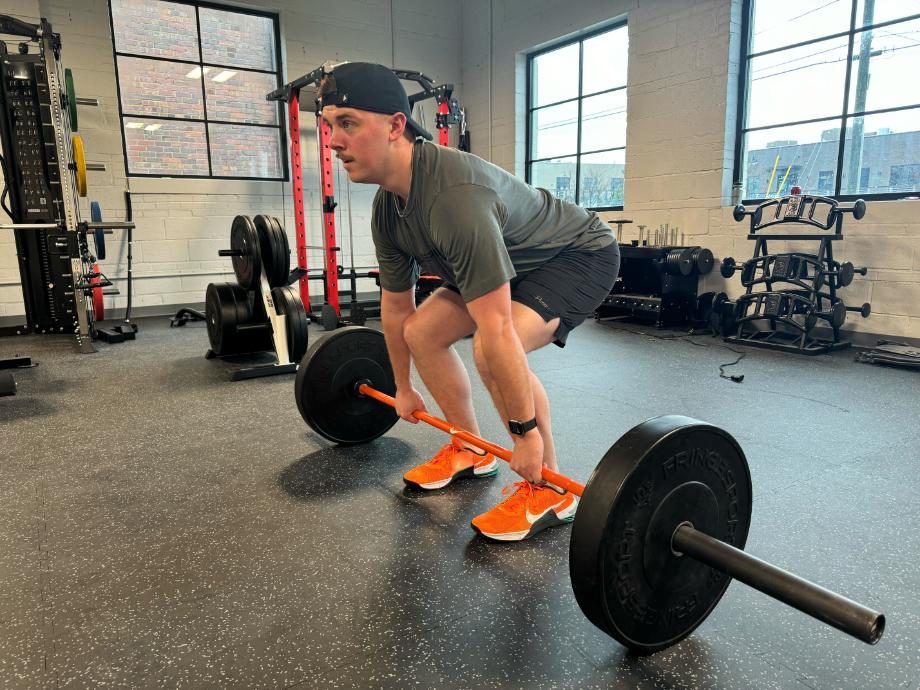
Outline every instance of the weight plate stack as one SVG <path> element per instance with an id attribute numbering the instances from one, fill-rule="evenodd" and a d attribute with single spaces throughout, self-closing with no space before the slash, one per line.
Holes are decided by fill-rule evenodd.
<path id="1" fill-rule="evenodd" d="M 104 306 L 103 291 L 101 287 L 93 287 L 92 291 L 93 321 L 100 322 L 104 320 Z M 90 279 L 90 284 L 93 285 L 100 283 L 100 279 L 98 275 Z M 97 264 L 92 264 L 91 270 L 93 274 L 99 274 L 99 268 Z"/>
<path id="2" fill-rule="evenodd" d="M 260 283 L 262 266 L 259 235 L 251 217 L 240 215 L 234 218 L 231 228 L 231 249 L 241 254 L 232 257 L 233 268 L 239 285 L 246 290 L 251 290 Z"/>
<path id="3" fill-rule="evenodd" d="M 697 247 L 692 250 L 691 257 L 696 269 L 700 275 L 706 275 L 711 271 L 714 265 L 714 257 L 712 251 L 706 248 Z"/>
<path id="4" fill-rule="evenodd" d="M 81 197 L 87 197 L 87 176 L 85 150 L 82 138 L 79 134 L 73 134 L 71 140 L 75 177 L 78 195 Z"/>
<path id="5" fill-rule="evenodd" d="M 256 311 L 252 294 L 239 285 L 231 283 L 213 283 L 208 285 L 206 292 L 206 320 L 209 340 L 213 353 L 219 356 L 261 351 L 269 351 L 273 349 L 270 326 L 267 321 L 257 321 L 255 317 Z"/>
<path id="6" fill-rule="evenodd" d="M 279 285 L 288 285 L 288 280 L 290 273 L 290 262 L 291 252 L 287 236 L 282 225 L 278 218 L 269 216 L 270 225 L 274 227 L 274 234 L 277 250 L 281 258 L 279 262 Z"/>
<path id="7" fill-rule="evenodd" d="M 72 132 L 78 132 L 78 124 L 77 107 L 74 83 L 73 75 L 70 68 L 65 68 L 65 86 L 67 102 L 67 108 Z"/>
<path id="8" fill-rule="evenodd" d="M 286 285 L 288 276 L 290 272 L 290 252 L 286 236 L 278 223 L 271 217 L 264 215 L 256 215 L 253 220 L 258 236 L 262 262 L 265 267 L 266 275 L 269 283 L 269 287 L 273 288 Z"/>
<path id="9" fill-rule="evenodd" d="M 304 357 L 308 346 L 308 326 L 309 322 L 300 297 L 293 288 L 286 286 L 273 288 L 271 293 L 277 314 L 285 316 L 289 361 L 297 363 Z"/>
<path id="10" fill-rule="evenodd" d="M 689 248 L 678 248 L 669 251 L 666 258 L 666 272 L 672 275 L 680 275 L 685 276 L 690 275 L 694 267 L 693 254 L 693 250 Z"/>
<path id="11" fill-rule="evenodd" d="M 97 259 L 101 261 L 106 258 L 105 235 L 104 229 L 100 228 L 94 231 L 95 251 Z M 101 223 L 103 220 L 100 203 L 94 200 L 90 205 L 91 221 L 95 223 Z"/>

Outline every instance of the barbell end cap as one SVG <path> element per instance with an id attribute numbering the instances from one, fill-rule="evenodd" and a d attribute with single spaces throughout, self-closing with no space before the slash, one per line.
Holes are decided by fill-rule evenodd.
<path id="1" fill-rule="evenodd" d="M 868 637 L 867 637 L 866 642 L 871 645 L 877 644 L 880 640 L 884 632 L 886 624 L 885 614 L 879 613 L 871 625 Z"/>

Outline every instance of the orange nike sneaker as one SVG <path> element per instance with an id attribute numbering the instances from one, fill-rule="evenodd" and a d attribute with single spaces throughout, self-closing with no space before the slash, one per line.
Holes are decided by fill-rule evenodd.
<path id="1" fill-rule="evenodd" d="M 485 477 L 497 475 L 498 469 L 498 460 L 490 453 L 484 452 L 480 454 L 463 447 L 453 440 L 438 451 L 431 460 L 408 471 L 403 478 L 406 484 L 415 488 L 429 490 L 443 488 L 456 479 L 467 477 Z"/>
<path id="2" fill-rule="evenodd" d="M 474 518 L 471 523 L 473 529 L 487 538 L 504 541 L 517 541 L 526 539 L 547 528 L 573 522 L 578 502 L 576 495 L 550 484 L 534 485 L 526 481 L 520 481 L 504 488 L 502 493 L 507 494 L 513 489 L 511 495 L 491 510 Z"/>

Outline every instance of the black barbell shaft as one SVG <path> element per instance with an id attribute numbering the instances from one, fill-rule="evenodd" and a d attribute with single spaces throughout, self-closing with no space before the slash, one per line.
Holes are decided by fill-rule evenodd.
<path id="1" fill-rule="evenodd" d="M 673 550 L 723 572 L 740 581 L 829 625 L 870 644 L 878 643 L 885 628 L 885 618 L 882 614 L 786 571 L 695 529 L 685 522 L 675 530 L 672 539 Z"/>

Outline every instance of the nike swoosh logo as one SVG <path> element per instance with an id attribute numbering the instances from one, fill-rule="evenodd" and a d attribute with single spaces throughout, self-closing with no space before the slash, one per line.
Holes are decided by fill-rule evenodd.
<path id="1" fill-rule="evenodd" d="M 549 507 L 537 515 L 530 512 L 529 509 L 526 511 L 525 516 L 529 523 L 533 524 L 548 512 L 557 508 L 565 503 L 565 498 L 563 500 L 554 505 Z"/>

